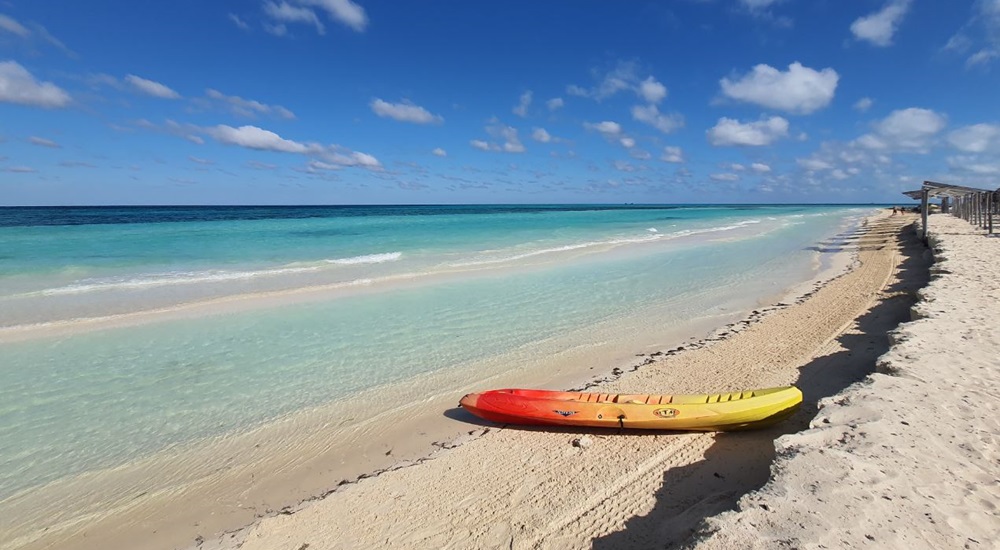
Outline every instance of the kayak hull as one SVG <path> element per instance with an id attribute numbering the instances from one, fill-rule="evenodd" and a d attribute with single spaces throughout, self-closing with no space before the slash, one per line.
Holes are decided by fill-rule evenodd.
<path id="1" fill-rule="evenodd" d="M 791 416 L 802 402 L 802 392 L 794 387 L 789 386 L 728 393 L 683 395 L 609 394 L 520 389 L 502 389 L 470 394 L 462 398 L 460 405 L 477 417 L 503 424 L 600 427 L 612 428 L 707 431 L 720 431 L 750 429 L 768 426 Z"/>

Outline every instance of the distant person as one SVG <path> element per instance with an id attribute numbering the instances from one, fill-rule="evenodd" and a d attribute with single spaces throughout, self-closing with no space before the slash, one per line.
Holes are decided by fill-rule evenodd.
<path id="1" fill-rule="evenodd" d="M 897 209 L 897 207 L 893 206 L 892 211 L 892 216 L 896 216 L 898 212 Z"/>

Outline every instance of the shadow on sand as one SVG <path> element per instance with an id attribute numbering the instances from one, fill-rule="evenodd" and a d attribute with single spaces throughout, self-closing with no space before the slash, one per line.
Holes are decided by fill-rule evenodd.
<path id="1" fill-rule="evenodd" d="M 774 440 L 782 435 L 805 430 L 817 411 L 817 403 L 821 398 L 833 395 L 874 371 L 877 358 L 888 350 L 887 332 L 902 322 L 909 321 L 909 309 L 916 300 L 916 291 L 925 285 L 929 277 L 929 262 L 923 254 L 926 249 L 917 237 L 914 224 L 903 228 L 896 240 L 900 243 L 902 256 L 899 280 L 886 289 L 886 297 L 857 319 L 860 333 L 844 334 L 837 339 L 845 350 L 815 359 L 801 368 L 796 384 L 804 393 L 803 405 L 796 415 L 781 424 L 763 431 L 719 433 L 702 461 L 664 472 L 663 483 L 655 492 L 656 504 L 648 514 L 629 519 L 622 530 L 592 540 L 592 549 L 599 550 L 638 548 L 674 548 L 687 543 L 703 519 L 734 508 L 743 495 L 761 487 L 767 482 L 775 455 Z M 860 240 L 873 240 L 870 235 Z"/>

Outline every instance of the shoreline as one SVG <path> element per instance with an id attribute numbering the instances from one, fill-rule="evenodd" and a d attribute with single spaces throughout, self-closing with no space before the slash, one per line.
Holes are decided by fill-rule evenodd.
<path id="1" fill-rule="evenodd" d="M 603 465 L 594 463 L 594 459 L 585 460 L 589 467 L 583 471 L 574 472 L 585 481 L 580 481 L 575 477 L 551 470 L 551 465 L 583 453 L 592 453 L 595 449 L 581 451 L 570 446 L 562 447 L 576 430 L 552 430 L 548 431 L 528 430 L 492 426 L 489 430 L 455 448 L 440 450 L 433 455 L 432 459 L 418 467 L 389 470 L 376 477 L 363 478 L 334 492 L 326 498 L 311 502 L 294 513 L 279 515 L 261 520 L 256 524 L 238 532 L 230 533 L 217 540 L 205 542 L 202 548 L 234 548 L 238 543 L 244 548 L 298 547 L 289 545 L 293 534 L 304 542 L 319 541 L 336 547 L 337 537 L 345 536 L 356 544 L 373 544 L 382 537 L 370 538 L 378 528 L 361 519 L 372 513 L 379 517 L 391 513 L 400 507 L 390 503 L 387 510 L 373 511 L 370 505 L 363 505 L 364 498 L 383 490 L 394 489 L 399 499 L 407 499 L 410 505 L 416 504 L 406 497 L 411 491 L 424 494 L 424 489 L 432 491 L 430 495 L 443 491 L 456 498 L 458 487 L 448 485 L 453 481 L 461 486 L 451 475 L 439 482 L 443 487 L 427 487 L 428 479 L 450 474 L 451 470 L 463 470 L 466 485 L 481 474 L 491 483 L 504 483 L 494 475 L 473 466 L 482 463 L 498 466 L 495 454 L 510 461 L 515 459 L 512 454 L 516 448 L 527 446 L 545 454 L 544 458 L 532 459 L 528 457 L 519 458 L 526 463 L 543 468 L 555 479 L 547 480 L 540 476 L 531 476 L 532 481 L 553 488 L 565 485 L 563 492 L 572 491 L 574 486 L 586 486 L 586 478 L 600 480 L 601 476 L 594 476 L 594 470 L 602 470 L 607 473 L 607 461 L 599 460 Z M 738 321 L 718 330 L 715 335 L 662 352 L 650 363 L 651 356 L 646 358 L 631 372 L 620 372 L 617 380 L 599 381 L 607 391 L 614 392 L 624 379 L 621 375 L 628 374 L 632 388 L 643 385 L 644 366 L 655 364 L 662 367 L 666 359 L 673 361 L 709 355 L 718 348 L 742 338 L 744 333 L 753 332 L 773 318 L 781 316 L 809 302 L 813 296 L 859 270 L 855 269 L 837 276 L 809 291 L 790 304 L 786 300 L 765 311 L 758 310 L 756 322 L 749 320 Z M 712 449 L 719 439 L 716 434 L 657 434 L 645 434 L 654 449 L 646 449 L 640 444 L 645 457 L 656 448 L 663 447 L 637 469 L 626 473 L 626 485 L 633 485 L 642 478 L 654 474 L 653 479 L 657 477 L 655 469 L 664 465 L 685 468 L 685 464 L 697 461 L 697 456 Z M 436 532 L 430 537 L 406 538 L 406 544 L 452 546 L 467 544 L 475 546 L 492 546 L 494 542 L 506 546 L 508 541 L 516 547 L 530 547 L 537 542 L 554 540 L 549 535 L 537 533 L 523 540 L 532 544 L 521 544 L 522 538 L 505 530 L 504 537 L 495 540 L 489 532 L 478 532 L 470 525 L 456 531 L 451 523 L 448 529 Z M 522 531 L 531 531 L 523 521 L 513 521 L 529 519 L 507 517 L 514 511 L 507 509 L 491 509 L 488 515 L 500 523 L 522 523 Z M 636 438 L 636 434 L 617 435 L 612 433 L 606 434 L 588 430 L 584 432 L 597 439 L 600 445 L 609 440 L 624 440 L 625 445 Z M 681 378 L 686 383 L 670 386 L 680 391 L 693 387 L 702 388 L 705 383 L 705 372 L 700 372 L 694 377 Z M 588 515 L 587 510 L 571 512 L 557 530 L 577 523 Z M 438 517 L 439 506 L 431 505 L 435 512 L 418 513 L 408 510 L 404 517 Z M 770 439 L 765 438 L 767 445 L 773 447 L 774 429 L 763 432 L 748 433 L 750 439 L 758 438 L 757 434 L 770 434 Z M 509 443 L 510 438 L 522 444 L 511 446 L 500 444 L 506 450 L 496 451 L 497 438 L 503 438 L 503 443 Z M 473 539 L 466 538 L 458 534 L 466 528 L 473 529 Z M 450 509 L 452 522 L 464 514 L 461 510 Z M 326 525 L 329 521 L 321 521 L 321 517 L 338 518 L 335 526 Z M 875 285 L 880 289 L 884 284 L 885 275 L 879 275 Z M 626 470 L 630 470 L 629 462 L 618 462 Z M 622 478 L 619 473 L 610 475 L 616 482 Z M 835 334 L 842 332 L 839 327 L 844 323 L 836 323 Z M 411 529 L 422 532 L 427 530 L 411 525 Z M 867 230 L 856 239 L 861 240 L 871 230 Z M 355 506 L 365 507 L 365 512 L 359 512 Z M 681 456 L 680 462 L 674 464 L 675 456 Z M 828 338 L 823 338 L 820 343 L 822 348 Z M 468 511 L 469 516 L 483 517 Z M 885 216 L 878 216 L 875 220 L 885 220 Z M 551 448 L 554 442 L 560 446 L 555 449 Z M 469 467 L 477 469 L 474 473 L 468 471 Z M 546 460 L 561 456 L 559 460 Z M 427 507 L 428 503 L 424 502 L 420 506 Z M 464 461 L 456 455 L 464 455 Z M 759 343 L 761 339 L 751 337 Z M 356 533 L 359 529 L 366 534 Z M 740 434 L 736 438 L 747 437 Z M 854 321 L 852 315 L 848 321 Z M 645 369 L 650 372 L 657 369 Z M 494 445 L 489 445 L 491 438 Z M 531 440 L 534 444 L 526 445 Z"/>
<path id="2" fill-rule="evenodd" d="M 355 430 L 355 440 L 360 444 L 368 444 L 363 454 L 371 458 L 363 468 L 352 468 L 355 473 L 344 476 L 332 475 L 341 481 L 328 482 L 325 486 L 307 485 L 318 489 L 307 490 L 292 504 L 282 506 L 278 509 L 256 507 L 251 516 L 236 515 L 247 519 L 232 521 L 237 518 L 206 518 L 210 521 L 198 521 L 198 516 L 188 514 L 187 519 L 177 518 L 172 523 L 150 518 L 151 511 L 142 512 L 142 503 L 122 502 L 127 517 L 134 518 L 126 522 L 125 533 L 134 532 L 143 525 L 183 524 L 187 522 L 199 527 L 197 537 L 212 536 L 212 525 L 243 525 L 238 531 L 252 527 L 263 518 L 288 513 L 293 509 L 299 509 L 344 487 L 381 474 L 433 460 L 439 452 L 454 448 L 460 443 L 480 436 L 490 430 L 472 424 L 456 425 L 454 417 L 442 417 L 437 413 L 430 421 L 438 426 L 438 430 L 425 430 L 432 435 L 436 432 L 437 438 L 425 434 L 406 443 L 389 448 L 385 453 L 365 440 L 363 430 Z M 852 251 L 843 251 L 832 256 L 841 258 L 810 279 L 763 300 L 778 305 L 759 308 L 746 319 L 734 313 L 724 314 L 709 318 L 699 326 L 686 326 L 683 331 L 689 335 L 683 336 L 676 332 L 666 338 L 667 342 L 672 341 L 680 348 L 698 349 L 720 338 L 719 333 L 736 333 L 737 325 L 756 322 L 768 312 L 785 306 L 784 302 L 795 301 L 790 297 L 804 292 L 809 293 L 842 275 L 854 261 Z M 634 357 L 644 357 L 642 361 L 624 359 L 614 362 L 599 363 L 605 366 L 602 373 L 591 377 L 587 371 L 576 371 L 552 379 L 550 385 L 564 388 L 569 385 L 605 383 L 618 378 L 629 369 L 634 371 L 648 364 L 656 358 L 666 357 L 678 351 L 665 345 L 655 351 L 647 349 L 646 353 L 628 353 Z M 253 479 L 253 468 L 248 472 L 240 472 L 245 482 Z M 439 401 L 453 402 L 455 397 L 447 393 L 439 397 Z M 82 534 L 91 529 L 83 525 L 69 530 Z M 268 438 L 259 437 L 262 454 L 265 449 Z M 118 531 L 120 527 L 113 524 L 103 527 L 112 532 Z M 718 321 L 725 317 L 737 319 L 727 323 Z M 177 487 L 165 487 L 160 490 L 177 491 Z M 411 426 L 419 429 L 421 425 L 417 422 L 410 422 Z M 336 475 L 337 467 L 325 469 Z M 859 226 L 845 227 L 845 231 L 859 228 Z M 129 512 L 129 508 L 137 508 L 140 513 Z M 29 547 L 33 542 L 22 540 Z M 187 528 L 181 528 L 188 533 L 193 531 Z M 312 460 L 318 467 L 320 461 Z M 144 493 L 135 498 L 145 498 Z M 192 536 L 185 539 L 189 541 L 196 537 Z M 512 381 L 519 378 L 508 376 Z M 95 539 L 94 546 L 100 546 Z M 96 509 L 93 514 L 101 514 Z"/>
<path id="3" fill-rule="evenodd" d="M 817 292 L 838 279 L 847 275 L 858 266 L 858 251 L 847 244 L 844 250 L 838 255 L 841 259 L 816 276 L 778 295 L 782 299 L 775 299 L 770 305 L 757 308 L 744 317 L 713 330 L 701 337 L 693 337 L 674 347 L 649 353 L 637 353 L 636 357 L 642 359 L 627 366 L 620 365 L 593 376 L 570 391 L 584 390 L 617 382 L 626 376 L 670 357 L 705 348 L 734 336 L 750 327 L 762 322 L 770 315 L 804 303 Z M 470 422 L 484 424 L 453 441 L 435 442 L 436 450 L 414 461 L 403 461 L 339 484 L 325 493 L 305 500 L 293 507 L 268 516 L 273 518 L 292 517 L 329 497 L 365 481 L 371 481 L 383 475 L 421 465 L 438 459 L 444 453 L 474 442 L 487 435 L 505 429 L 473 418 Z M 227 549 L 240 547 L 250 534 L 263 522 L 268 521 L 268 517 L 259 518 L 252 524 L 225 533 L 218 537 L 197 542 L 189 549 Z M 865 224 L 888 217 L 887 213 L 881 212 L 866 218 Z M 858 226 L 852 235 L 847 236 L 844 240 L 848 241 L 867 231 L 865 227 Z M 712 436 L 705 434 L 698 434 L 690 437 L 702 439 Z M 569 433 L 574 430 L 557 430 Z M 606 437 L 602 433 L 596 437 Z"/>

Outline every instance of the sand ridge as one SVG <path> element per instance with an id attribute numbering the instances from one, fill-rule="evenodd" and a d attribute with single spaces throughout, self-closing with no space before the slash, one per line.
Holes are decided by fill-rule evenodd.
<path id="1" fill-rule="evenodd" d="M 805 391 L 807 404 L 796 417 L 767 431 L 730 434 L 683 434 L 494 428 L 455 448 L 443 449 L 419 465 L 391 470 L 343 487 L 293 513 L 266 518 L 246 530 L 202 546 L 253 549 L 346 548 L 369 547 L 406 548 L 611 548 L 669 544 L 685 540 L 702 518 L 732 507 L 738 497 L 767 482 L 776 436 L 805 427 L 819 398 L 833 394 L 872 371 L 876 358 L 887 350 L 884 333 L 906 318 L 913 294 L 887 292 L 898 281 L 901 263 L 919 253 L 899 235 L 914 216 L 882 217 L 872 221 L 841 245 L 857 250 L 856 268 L 821 287 L 796 304 L 759 314 L 759 322 L 737 323 L 706 342 L 643 360 L 643 367 L 597 386 L 603 391 L 639 393 L 720 391 L 796 383 Z M 581 449 L 570 442 L 585 433 L 592 445 Z M 455 413 L 475 428 L 475 419 Z"/>

